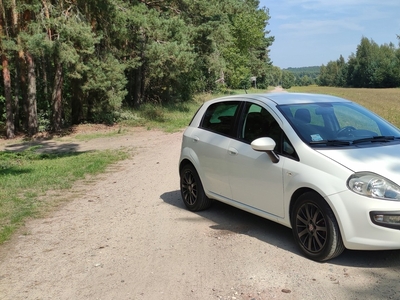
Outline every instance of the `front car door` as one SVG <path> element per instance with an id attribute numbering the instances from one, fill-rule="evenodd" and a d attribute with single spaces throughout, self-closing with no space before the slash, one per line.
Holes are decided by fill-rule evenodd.
<path id="1" fill-rule="evenodd" d="M 228 148 L 229 176 L 229 181 L 232 193 L 232 200 L 243 204 L 250 207 L 282 218 L 284 217 L 283 184 L 283 171 L 286 159 L 291 159 L 281 155 L 279 162 L 273 163 L 266 153 L 253 150 L 250 144 L 254 140 L 261 137 L 271 137 L 277 145 L 275 149 L 278 153 L 282 153 L 286 148 L 293 149 L 292 147 L 287 147 L 289 142 L 283 132 L 279 124 L 280 120 L 260 105 L 251 102 L 247 102 L 244 107 L 243 116 L 238 129 L 238 139 L 234 140 L 232 139 Z"/>

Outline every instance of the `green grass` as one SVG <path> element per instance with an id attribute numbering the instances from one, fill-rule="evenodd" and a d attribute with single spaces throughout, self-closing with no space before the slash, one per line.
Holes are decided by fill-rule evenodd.
<path id="1" fill-rule="evenodd" d="M 156 104 L 143 104 L 140 108 L 130 112 L 126 111 L 124 112 L 123 116 L 131 116 L 120 121 L 120 124 L 124 126 L 142 126 L 151 129 L 159 129 L 168 132 L 175 132 L 180 130 L 188 125 L 195 112 L 196 112 L 203 102 L 212 98 L 217 97 L 216 95 L 204 94 L 196 97 L 193 101 L 181 103 L 170 103 L 162 105 Z"/>
<path id="2" fill-rule="evenodd" d="M 57 202 L 53 199 L 48 202 L 40 200 L 45 193 L 52 190 L 69 189 L 78 179 L 83 179 L 88 175 L 94 175 L 105 171 L 107 166 L 119 160 L 126 158 L 128 154 L 121 151 L 104 151 L 80 153 L 48 154 L 41 154 L 36 152 L 34 147 L 30 149 L 22 152 L 14 152 L 4 151 L 0 152 L 0 244 L 8 239 L 24 222 L 28 217 L 34 217 L 39 215 L 45 210 L 48 205 L 53 205 Z"/>

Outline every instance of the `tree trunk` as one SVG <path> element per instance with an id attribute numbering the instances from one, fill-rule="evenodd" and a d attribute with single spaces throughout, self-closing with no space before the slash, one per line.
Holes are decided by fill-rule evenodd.
<path id="1" fill-rule="evenodd" d="M 51 90 L 50 84 L 48 80 L 48 73 L 51 74 L 51 64 L 47 64 L 45 60 L 43 59 L 41 59 L 41 69 L 40 67 L 42 82 L 43 80 L 43 92 L 45 99 L 49 106 L 50 108 L 51 106 L 51 96 L 49 92 L 49 90 Z"/>
<path id="2" fill-rule="evenodd" d="M 93 95 L 89 94 L 89 96 L 87 102 L 88 103 L 86 119 L 90 122 L 93 122 L 94 117 L 93 112 L 94 103 L 93 99 Z"/>
<path id="3" fill-rule="evenodd" d="M 144 58 L 145 60 L 144 47 L 145 47 L 144 38 L 143 39 L 140 43 L 141 44 L 140 61 L 142 62 L 140 66 L 135 70 L 134 71 L 134 77 L 133 98 L 133 105 L 135 108 L 139 107 L 142 102 L 143 98 L 144 88 L 144 83 L 145 67 Z"/>
<path id="4" fill-rule="evenodd" d="M 18 65 L 18 58 L 16 58 L 16 69 L 14 73 L 14 96 L 13 94 L 14 100 L 14 104 L 13 102 L 14 108 L 14 121 L 15 131 L 18 132 L 20 131 L 20 115 L 19 102 L 20 88 L 20 84 L 18 78 L 19 74 Z"/>
<path id="5" fill-rule="evenodd" d="M 134 79 L 135 81 L 134 74 L 134 70 L 132 69 L 130 69 L 125 71 L 126 77 L 128 79 L 127 86 L 127 94 L 125 98 L 125 100 L 126 104 L 130 107 L 133 107 L 134 87 Z"/>
<path id="6" fill-rule="evenodd" d="M 38 132 L 38 119 L 37 112 L 36 89 L 36 82 L 35 65 L 34 60 L 32 56 L 29 52 L 26 52 L 26 56 L 28 65 L 28 93 L 27 97 L 28 109 L 28 134 L 31 136 Z"/>
<path id="7" fill-rule="evenodd" d="M 8 65 L 8 60 L 5 54 L 3 54 L 2 57 L 3 76 L 4 84 L 4 88 L 6 104 L 6 135 L 8 139 L 11 139 L 15 137 L 14 117 L 13 112 L 13 107 L 11 91 L 11 80 L 10 73 Z"/>
<path id="8" fill-rule="evenodd" d="M 46 19 L 49 20 L 50 20 L 50 15 L 48 5 L 46 1 L 44 0 L 42 0 L 42 3 Z M 50 27 L 45 31 L 47 31 L 47 35 L 49 40 L 53 39 L 52 38 L 52 32 L 50 28 Z"/>
<path id="9" fill-rule="evenodd" d="M 143 63 L 140 68 L 140 104 L 146 99 L 146 65 L 147 64 Z"/>
<path id="10" fill-rule="evenodd" d="M 8 60 L 7 56 L 2 44 L 2 39 L 0 39 L 0 48 L 1 54 L 2 68 L 4 87 L 4 95 L 6 103 L 6 136 L 9 140 L 15 137 L 14 115 L 12 99 L 11 84 L 11 79 Z M 0 1 L 0 34 L 2 38 L 8 36 L 6 29 L 7 24 L 6 23 L 5 11 L 4 6 L 2 1 Z"/>
<path id="11" fill-rule="evenodd" d="M 57 132 L 61 131 L 62 119 L 62 91 L 63 79 L 62 66 L 61 62 L 56 62 L 56 67 L 54 83 L 52 97 L 52 121 L 53 131 Z"/>
<path id="12" fill-rule="evenodd" d="M 14 115 L 14 122 L 15 130 L 17 133 L 20 129 L 20 122 L 19 124 L 20 119 L 19 104 L 20 88 L 20 84 L 18 79 L 19 73 L 19 60 L 18 55 L 15 56 L 14 89 L 14 93 L 13 97 L 14 99 L 13 103 Z M 18 34 L 20 30 L 19 25 L 19 18 L 17 9 L 16 0 L 12 0 L 11 2 L 13 35 L 15 37 L 17 37 L 17 43 L 19 47 L 21 44 L 21 39 L 20 39 Z"/>
<path id="13" fill-rule="evenodd" d="M 50 106 L 52 105 L 52 101 L 51 96 L 49 92 L 50 89 L 51 91 L 51 87 L 48 85 L 52 84 L 48 82 L 48 74 L 51 74 L 51 63 L 49 63 L 42 59 L 41 64 L 43 74 L 42 79 L 43 77 L 44 87 L 44 94 L 46 99 L 49 103 L 49 107 Z M 42 3 L 45 16 L 47 21 L 51 20 L 50 19 L 49 4 L 45 1 L 47 0 L 42 0 Z M 46 27 L 47 38 L 48 40 L 52 40 L 52 32 L 50 27 L 48 27 L 47 29 Z"/>
<path id="14" fill-rule="evenodd" d="M 25 58 L 25 54 L 23 50 L 20 50 L 18 55 L 19 75 L 19 82 L 21 98 L 20 103 L 21 103 L 20 116 L 22 124 L 24 130 L 28 130 L 28 105 L 27 84 L 27 76 L 26 78 L 27 68 Z"/>
<path id="15" fill-rule="evenodd" d="M 134 71 L 134 75 L 133 100 L 133 106 L 136 108 L 140 106 L 141 100 L 141 94 L 142 80 L 141 71 L 142 67 L 140 66 Z"/>
<path id="16" fill-rule="evenodd" d="M 83 110 L 83 99 L 82 90 L 80 85 L 80 81 L 77 79 L 73 79 L 72 82 L 72 92 L 73 94 L 71 98 L 71 118 L 72 124 L 76 125 L 81 123 L 84 119 Z"/>

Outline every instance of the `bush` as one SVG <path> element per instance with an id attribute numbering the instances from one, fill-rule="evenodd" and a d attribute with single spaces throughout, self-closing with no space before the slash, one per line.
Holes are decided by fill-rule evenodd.
<path id="1" fill-rule="evenodd" d="M 151 121 L 163 122 L 165 121 L 165 117 L 164 112 L 161 106 L 159 105 L 149 104 L 145 104 L 140 107 L 140 115 L 144 118 Z"/>

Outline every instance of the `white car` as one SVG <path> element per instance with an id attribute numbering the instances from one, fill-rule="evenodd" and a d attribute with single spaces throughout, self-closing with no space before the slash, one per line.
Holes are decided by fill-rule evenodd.
<path id="1" fill-rule="evenodd" d="M 179 166 L 181 194 L 184 203 L 189 210 L 196 211 L 208 208 L 215 199 L 291 228 L 296 242 L 306 257 L 318 261 L 328 260 L 341 254 L 344 249 L 367 250 L 400 249 L 400 130 L 368 110 L 348 100 L 326 95 L 291 93 L 239 95 L 220 98 L 204 103 L 195 115 L 183 136 Z"/>

